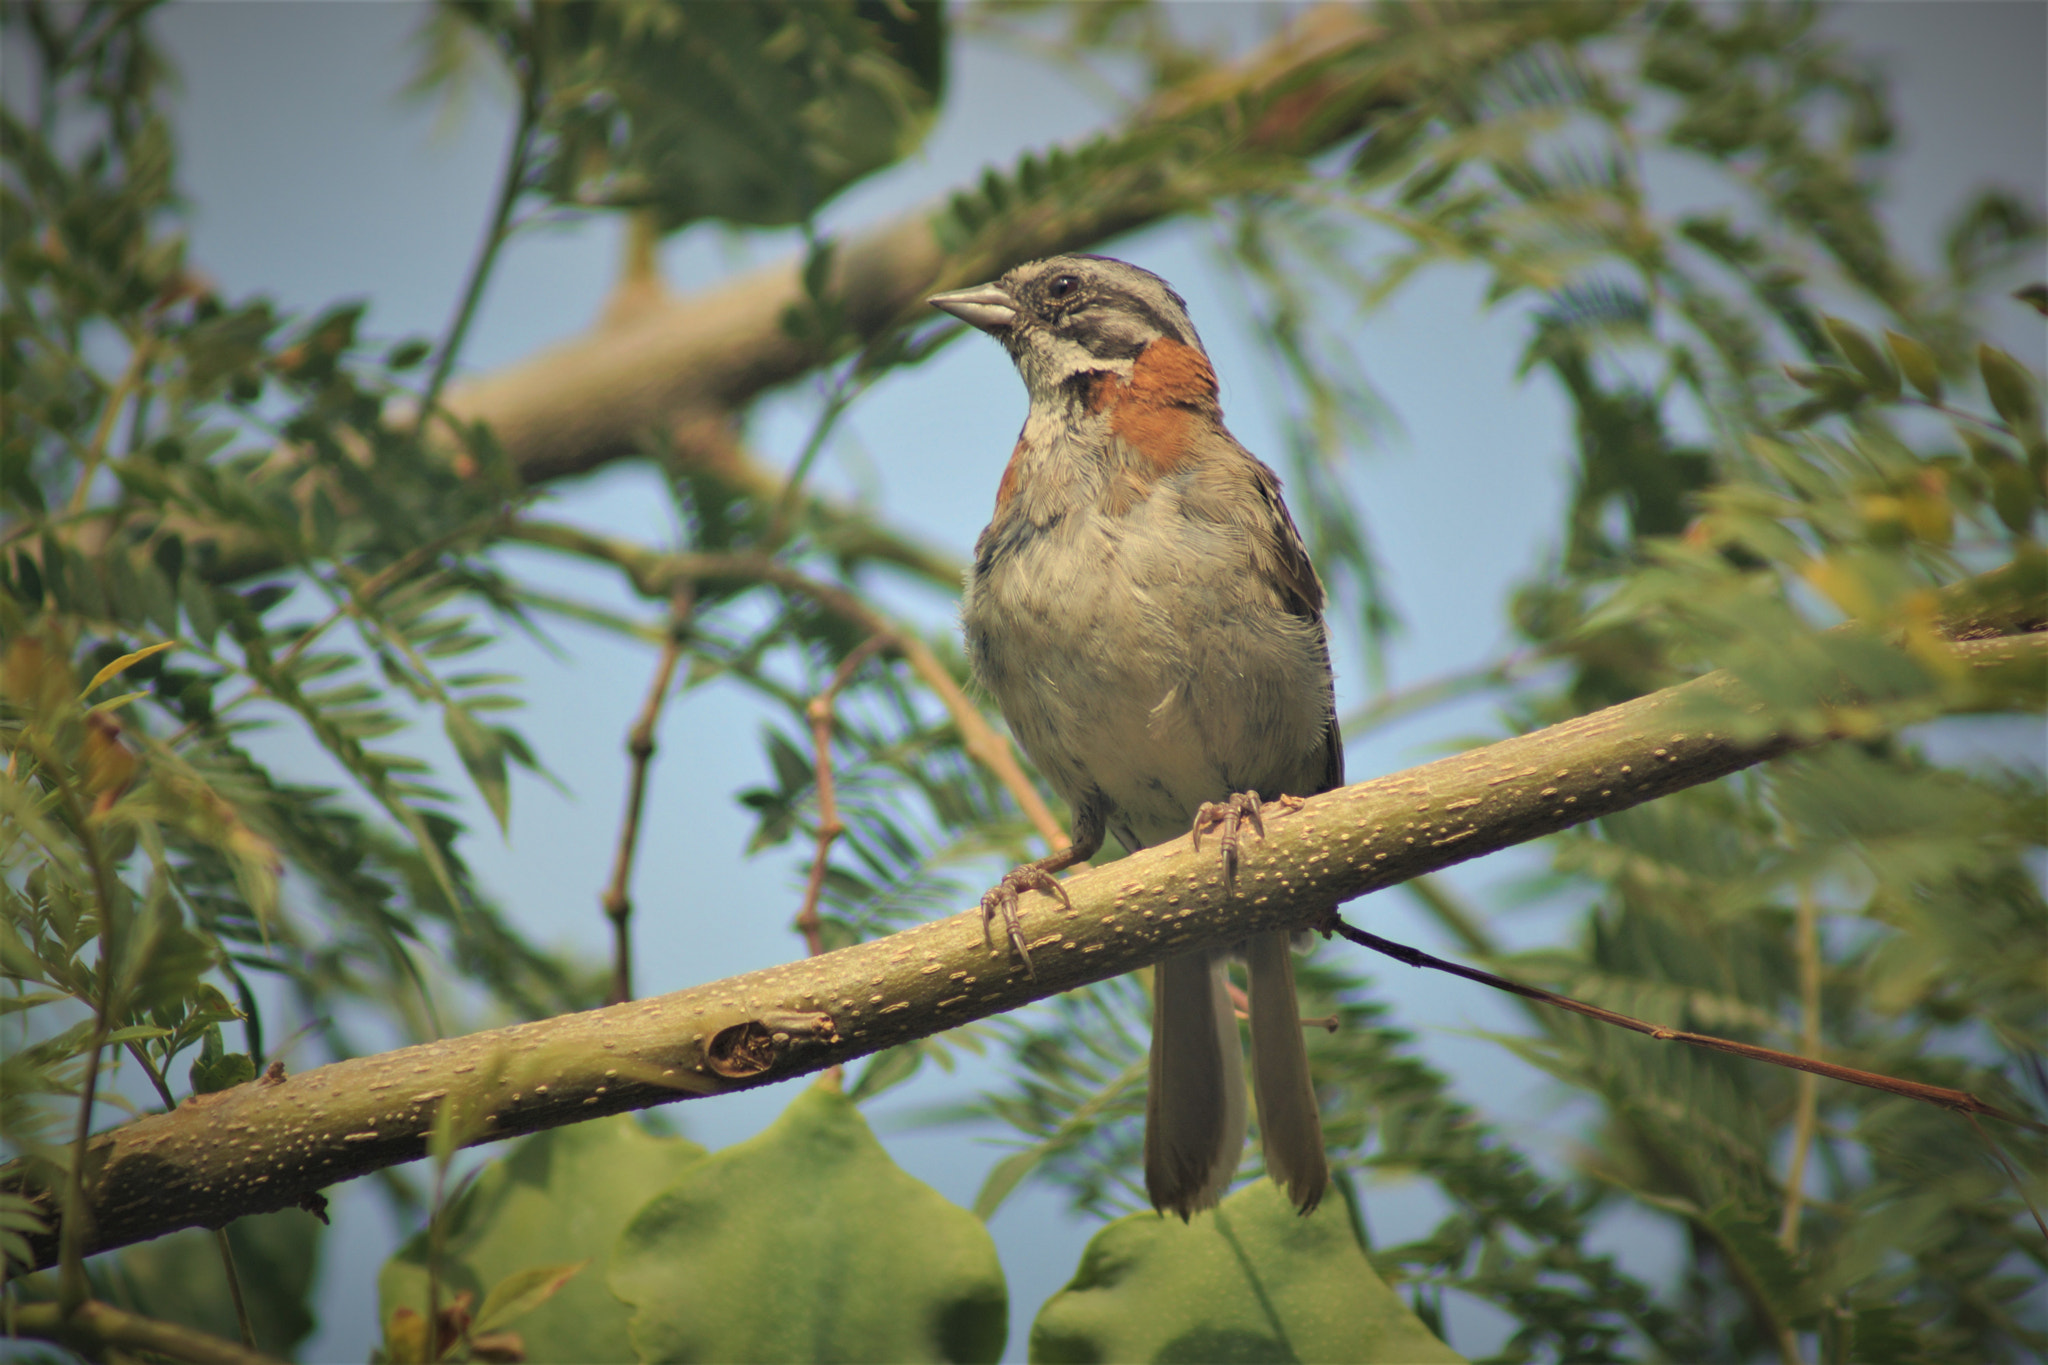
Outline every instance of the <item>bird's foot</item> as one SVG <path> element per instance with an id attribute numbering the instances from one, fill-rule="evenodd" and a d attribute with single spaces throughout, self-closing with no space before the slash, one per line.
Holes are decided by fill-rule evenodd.
<path id="1" fill-rule="evenodd" d="M 1191 837 L 1196 850 L 1200 849 L 1203 835 L 1213 829 L 1220 830 L 1218 842 L 1222 853 L 1226 891 L 1234 891 L 1239 860 L 1240 828 L 1246 821 L 1263 839 L 1262 802 L 1256 790 L 1233 794 L 1223 802 L 1205 802 L 1197 811 L 1191 826 Z"/>
<path id="2" fill-rule="evenodd" d="M 1073 910 L 1072 903 L 1062 883 L 1042 863 L 1026 863 L 1012 869 L 982 897 L 980 902 L 984 940 L 992 950 L 995 946 L 990 934 L 990 927 L 998 916 L 1002 918 L 1007 938 L 1030 975 L 1036 975 L 1022 931 L 1019 903 L 1022 891 L 1035 890 L 1057 897 L 1066 909 Z"/>

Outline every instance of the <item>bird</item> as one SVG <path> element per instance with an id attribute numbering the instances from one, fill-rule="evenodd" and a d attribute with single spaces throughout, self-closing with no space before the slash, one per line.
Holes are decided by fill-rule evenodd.
<path id="1" fill-rule="evenodd" d="M 1262 792 L 1295 802 L 1344 782 L 1321 585 L 1273 473 L 1224 427 L 1216 375 L 1181 296 L 1159 275 L 1109 256 L 1061 255 L 1017 266 L 992 283 L 933 295 L 928 302 L 1002 343 L 1025 384 L 1030 405 L 963 587 L 961 618 L 971 667 L 1026 753 L 1071 808 L 1071 845 L 1013 870 L 982 900 L 984 930 L 1002 918 L 1014 952 L 1029 959 L 1018 920 L 1020 891 L 1035 889 L 1066 899 L 1055 873 L 1093 858 L 1109 832 L 1128 850 L 1218 830 L 1226 884 L 1234 884 L 1244 828 L 1263 837 Z M 1247 1133 L 1243 1056 L 1226 973 L 1229 949 L 1203 948 L 1164 959 L 1155 968 L 1144 1151 L 1147 1194 L 1155 1209 L 1185 1219 L 1217 1203 L 1232 1183 Z M 1313 1211 L 1328 1185 L 1328 1167 L 1295 993 L 1290 931 L 1255 933 L 1240 946 L 1247 965 L 1253 1089 L 1266 1168 L 1301 1213 Z"/>

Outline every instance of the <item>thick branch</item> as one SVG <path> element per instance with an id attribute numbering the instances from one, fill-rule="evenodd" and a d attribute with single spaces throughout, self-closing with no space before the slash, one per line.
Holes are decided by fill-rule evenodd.
<path id="1" fill-rule="evenodd" d="M 489 424 L 512 466 L 529 486 L 581 473 L 648 451 L 650 433 L 666 432 L 677 458 L 750 497 L 779 496 L 784 476 L 749 455 L 733 437 L 732 418 L 764 394 L 924 313 L 922 299 L 936 286 L 981 279 L 1020 260 L 1094 246 L 1111 237 L 1298 174 L 1300 161 L 1357 134 L 1375 112 L 1405 104 L 1428 80 L 1411 62 L 1375 52 L 1380 26 L 1358 8 L 1332 5 L 1310 11 L 1257 53 L 1161 92 L 1101 144 L 1136 149 L 1104 169 L 1012 205 L 971 239 L 949 251 L 937 232 L 946 210 L 931 205 L 848 238 L 836 253 L 827 289 L 842 304 L 848 331 L 829 350 L 784 328 L 789 311 L 810 306 L 796 257 L 700 293 L 676 295 L 635 283 L 630 306 L 608 307 L 589 331 L 512 366 L 451 386 L 442 405 L 452 418 Z M 957 582 L 957 566 L 879 525 L 871 515 L 812 498 L 807 512 L 835 555 L 896 564 L 937 582 Z M 189 542 L 210 542 L 215 576 L 234 580 L 281 567 L 276 548 L 232 529 L 176 521 L 174 528 Z M 1505 21 L 1477 32 L 1463 60 L 1475 64 L 1516 45 L 1516 23 Z M 298 459 L 283 450 L 268 473 L 293 479 Z M 96 544 L 111 527 L 84 530 L 81 540 Z"/>
<path id="2" fill-rule="evenodd" d="M 665 299 L 451 392 L 446 405 L 458 418 L 488 422 L 511 460 L 530 483 L 583 471 L 639 450 L 642 434 L 679 413 L 723 414 L 743 409 L 767 389 L 785 384 L 834 357 L 784 328 L 784 315 L 807 304 L 799 260 L 794 258 L 709 291 Z M 844 303 L 849 331 L 860 341 L 871 340 L 923 311 L 922 300 L 936 284 L 984 277 L 1020 260 L 1083 248 L 1173 214 L 1200 209 L 1231 185 L 1192 173 L 1173 181 L 1143 174 L 1096 187 L 1084 202 L 1021 206 L 977 241 L 949 256 L 933 229 L 941 211 L 927 207 L 849 239 L 836 254 L 828 289 Z M 1155 98 L 1114 136 L 1125 139 L 1223 110 L 1265 115 L 1232 127 L 1217 157 L 1256 149 L 1278 159 L 1305 156 L 1357 133 L 1363 113 L 1407 100 L 1414 73 L 1375 69 L 1378 89 L 1340 78 L 1304 85 L 1380 35 L 1379 25 L 1359 9 L 1334 7 L 1313 11 L 1278 39 L 1241 63 L 1204 74 Z M 740 457 L 726 471 L 734 478 L 756 479 Z"/>
<path id="3" fill-rule="evenodd" d="M 1572 721 L 1310 799 L 1294 812 L 1268 811 L 1265 838 L 1249 843 L 1234 895 L 1224 893 L 1219 859 L 1179 839 L 1068 880 L 1073 910 L 1044 895 L 1027 895 L 1022 911 L 1035 977 L 1007 951 L 986 947 L 977 910 L 795 963 L 658 997 L 332 1064 L 295 1077 L 258 1080 L 101 1133 L 90 1146 L 94 1222 L 85 1244 L 94 1251 L 299 1203 L 329 1184 L 422 1156 L 439 1105 L 456 1104 L 480 1143 L 637 1108 L 785 1080 L 1138 968 L 1170 954 L 1268 929 L 1311 925 L 1339 902 L 1711 781 L 1808 743 L 1781 733 L 1745 745 L 1695 727 L 1701 709 L 1740 700 L 1730 675 L 1718 673 Z M 1957 656 L 1980 670 L 2032 670 L 2048 665 L 2048 633 L 1959 644 Z M 55 1256 L 55 1231 L 33 1242 L 40 1264 Z M 43 1217 L 56 1228 L 57 1202 L 37 1191 Z"/>

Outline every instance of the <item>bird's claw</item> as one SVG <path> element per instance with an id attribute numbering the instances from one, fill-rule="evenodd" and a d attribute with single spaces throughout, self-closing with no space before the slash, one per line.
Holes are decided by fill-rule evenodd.
<path id="1" fill-rule="evenodd" d="M 1218 842 L 1222 853 L 1226 890 L 1234 890 L 1239 860 L 1240 825 L 1247 820 L 1262 840 L 1265 833 L 1261 814 L 1262 802 L 1256 790 L 1232 794 L 1224 802 L 1205 802 L 1197 811 L 1191 827 L 1191 836 L 1194 848 L 1199 851 L 1204 833 L 1213 828 L 1221 828 Z"/>
<path id="2" fill-rule="evenodd" d="M 990 926 L 999 914 L 1002 918 L 1008 939 L 1029 974 L 1036 975 L 1023 935 L 1019 905 L 1020 894 L 1026 890 L 1037 890 L 1056 897 L 1068 911 L 1074 907 L 1061 881 L 1039 865 L 1027 863 L 1014 868 L 983 896 L 980 903 L 985 944 L 993 950 L 995 945 L 990 935 Z"/>

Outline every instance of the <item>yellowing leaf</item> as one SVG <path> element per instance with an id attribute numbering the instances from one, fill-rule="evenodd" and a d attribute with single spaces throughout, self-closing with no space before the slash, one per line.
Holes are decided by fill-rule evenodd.
<path id="1" fill-rule="evenodd" d="M 110 678 L 117 676 L 139 662 L 176 646 L 179 642 L 173 638 L 118 657 L 100 669 L 79 694 L 82 700 Z"/>
<path id="2" fill-rule="evenodd" d="M 1875 607 L 1868 586 L 1860 575 L 1835 559 L 1816 559 L 1809 562 L 1800 574 L 1806 581 L 1846 615 L 1853 618 L 1869 617 Z M 1884 500 L 1896 505 L 1896 498 Z"/>
<path id="3" fill-rule="evenodd" d="M 103 714 L 93 713 L 88 717 L 83 744 L 84 756 L 84 784 L 87 791 L 96 798 L 105 798 L 100 804 L 109 804 L 127 788 L 141 765 L 141 759 L 123 742 L 119 725 Z"/>

